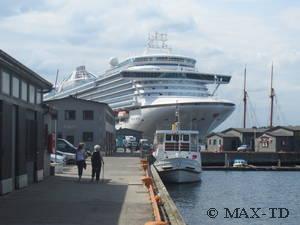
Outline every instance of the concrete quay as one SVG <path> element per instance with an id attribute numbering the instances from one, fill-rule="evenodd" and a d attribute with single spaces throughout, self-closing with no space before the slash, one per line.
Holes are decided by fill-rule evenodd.
<path id="1" fill-rule="evenodd" d="M 91 167 L 89 161 L 86 169 L 83 173 L 83 178 L 80 184 L 77 180 L 77 168 L 74 166 L 68 166 L 64 169 L 64 173 L 46 178 L 43 182 L 31 185 L 28 187 L 0 197 L 0 224 L 11 225 L 76 225 L 142 225 L 149 221 L 153 221 L 153 215 L 148 191 L 142 183 L 141 178 L 144 174 L 140 164 L 140 159 L 129 154 L 123 153 L 118 155 L 111 157 L 105 157 L 104 178 L 104 182 L 90 182 Z"/>

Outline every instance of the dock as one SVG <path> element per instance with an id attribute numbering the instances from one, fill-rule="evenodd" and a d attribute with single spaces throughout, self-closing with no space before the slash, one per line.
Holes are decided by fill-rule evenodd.
<path id="1" fill-rule="evenodd" d="M 60 225 L 130 225 L 142 225 L 149 221 L 153 220 L 152 210 L 147 190 L 140 179 L 143 175 L 143 171 L 140 166 L 140 158 L 128 155 L 118 155 L 111 157 L 105 157 L 104 178 L 104 182 L 90 182 L 91 167 L 89 161 L 86 169 L 83 173 L 83 178 L 80 184 L 77 180 L 77 170 L 76 166 L 68 166 L 64 168 L 64 172 L 55 176 L 50 176 L 43 181 L 1 197 L 0 200 L 0 224 L 29 225 L 45 224 Z"/>
<path id="2" fill-rule="evenodd" d="M 209 171 L 214 170 L 219 171 L 217 170 L 230 171 L 300 171 L 300 166 L 259 166 L 249 165 L 246 167 L 235 167 L 229 166 L 231 167 L 221 166 L 204 166 L 201 168 L 205 171 Z"/>

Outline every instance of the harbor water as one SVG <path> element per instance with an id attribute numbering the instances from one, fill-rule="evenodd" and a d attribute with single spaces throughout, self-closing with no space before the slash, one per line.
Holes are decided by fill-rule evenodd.
<path id="1" fill-rule="evenodd" d="M 207 225 L 211 224 L 222 225 L 278 225 L 282 224 L 289 225 L 300 225 L 300 172 L 248 171 L 204 171 L 202 174 L 202 180 L 200 183 L 184 184 L 168 184 L 167 188 L 172 198 L 188 225 Z"/>

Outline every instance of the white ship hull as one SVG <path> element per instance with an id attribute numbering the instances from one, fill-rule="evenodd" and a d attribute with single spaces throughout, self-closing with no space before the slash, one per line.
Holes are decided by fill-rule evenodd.
<path id="1" fill-rule="evenodd" d="M 169 104 L 143 107 L 129 111 L 129 119 L 125 122 L 120 122 L 117 126 L 117 128 L 126 128 L 138 130 L 143 131 L 144 137 L 152 140 L 154 134 L 156 130 L 169 129 L 171 128 L 171 124 L 175 122 L 175 111 L 177 106 L 179 108 L 180 116 L 180 123 L 181 129 L 187 129 L 200 131 L 199 132 L 200 137 L 203 138 L 207 133 L 211 131 L 219 125 L 233 112 L 234 108 L 234 104 L 230 103 L 218 102 L 192 102 L 188 103 L 174 104 Z"/>
<path id="2" fill-rule="evenodd" d="M 199 161 L 197 160 L 188 159 L 184 158 L 172 158 L 170 159 L 163 159 L 165 160 L 155 162 L 154 165 L 156 168 L 161 178 L 164 182 L 175 183 L 181 183 L 196 182 L 201 180 L 201 165 Z"/>

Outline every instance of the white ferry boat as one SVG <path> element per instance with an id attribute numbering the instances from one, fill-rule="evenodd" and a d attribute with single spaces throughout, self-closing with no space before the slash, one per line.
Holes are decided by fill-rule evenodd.
<path id="1" fill-rule="evenodd" d="M 177 105 L 180 112 L 182 124 L 182 129 L 198 130 L 201 138 L 220 124 L 232 113 L 235 107 L 234 103 L 226 100 L 216 98 L 214 95 L 219 86 L 230 82 L 231 76 L 227 75 L 202 73 L 197 71 L 196 64 L 196 60 L 190 57 L 172 54 L 166 43 L 167 39 L 166 35 L 155 33 L 155 35 L 149 37 L 149 43 L 145 54 L 129 58 L 123 61 L 119 62 L 117 58 L 110 59 L 110 68 L 103 74 L 99 76 L 95 76 L 87 71 L 84 66 L 79 67 L 53 91 L 45 95 L 43 99 L 48 100 L 65 97 L 71 95 L 84 99 L 108 103 L 111 108 L 115 111 L 116 117 L 116 128 L 129 128 L 143 131 L 144 137 L 153 141 L 153 135 L 157 129 L 167 129 L 174 120 L 174 111 Z M 209 93 L 207 85 L 211 85 L 215 86 L 214 90 Z"/>
<path id="2" fill-rule="evenodd" d="M 198 146 L 198 137 L 199 133 L 198 131 L 184 130 L 158 130 L 155 135 L 154 146 L 155 151 L 153 154 L 156 160 L 154 164 L 161 178 L 165 182 L 180 183 L 193 182 L 200 181 L 201 167 L 201 159 L 200 150 Z"/>

